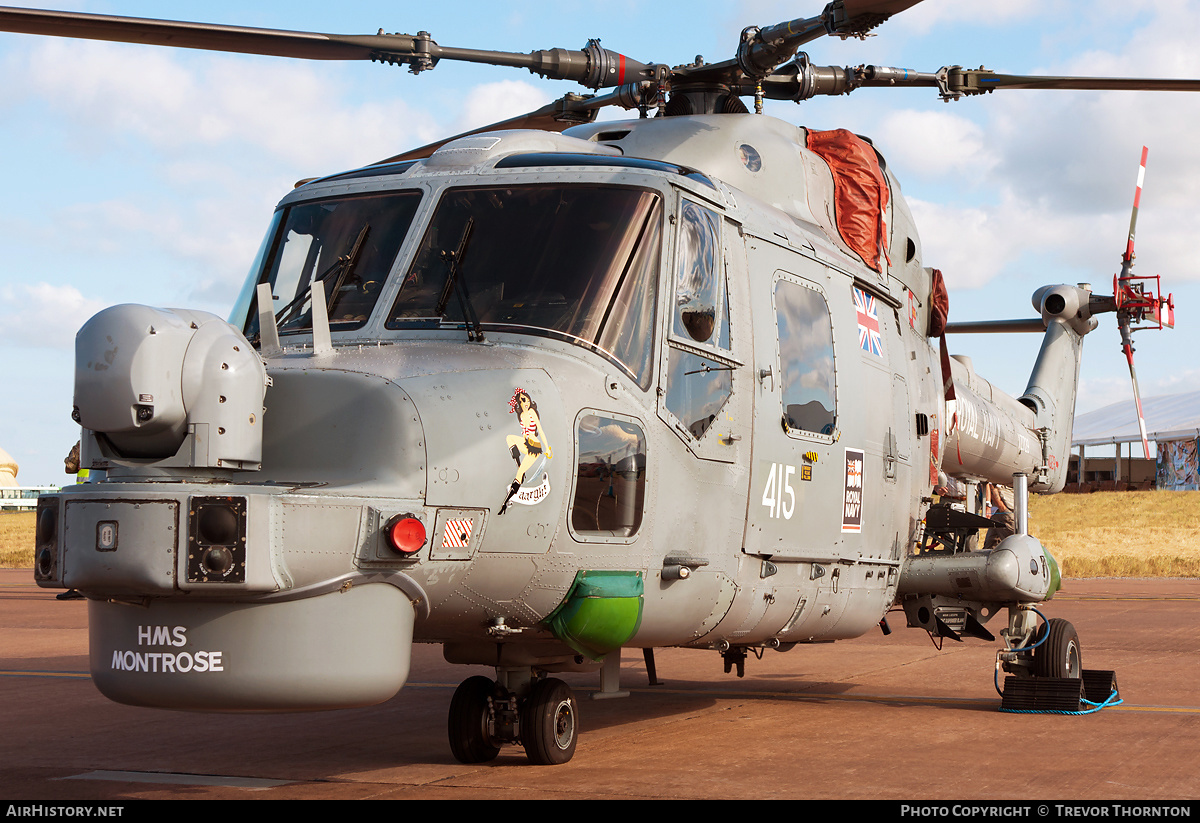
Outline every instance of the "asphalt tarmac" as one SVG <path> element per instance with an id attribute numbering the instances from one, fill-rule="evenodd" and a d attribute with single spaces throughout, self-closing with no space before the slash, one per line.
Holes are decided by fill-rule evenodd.
<path id="1" fill-rule="evenodd" d="M 1003 714 L 993 681 L 998 643 L 946 641 L 939 652 L 924 631 L 905 628 L 901 612 L 889 616 L 894 632 L 749 658 L 744 679 L 725 673 L 717 652 L 658 649 L 655 655 L 660 686 L 649 686 L 640 653 L 626 649 L 621 680 L 630 697 L 592 701 L 597 675 L 565 675 L 580 699 L 582 735 L 573 761 L 558 767 L 530 767 L 521 748 L 505 748 L 491 764 L 466 766 L 453 760 L 446 737 L 446 715 L 454 689 L 463 678 L 490 670 L 448 665 L 437 647 L 416 646 L 410 680 L 396 697 L 377 707 L 311 714 L 229 715 L 195 714 L 121 706 L 99 695 L 88 675 L 86 604 L 35 587 L 29 570 L 0 570 L 0 799 L 116 802 L 140 799 L 818 799 L 1081 801 L 1114 800 L 1167 801 L 1200 799 L 1200 580 L 1070 580 L 1043 613 L 1072 621 L 1080 634 L 1084 668 L 1115 670 L 1122 703 L 1088 716 Z"/>

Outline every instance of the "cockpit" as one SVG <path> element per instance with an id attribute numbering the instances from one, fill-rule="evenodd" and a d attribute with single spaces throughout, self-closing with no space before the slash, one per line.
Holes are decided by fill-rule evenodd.
<path id="1" fill-rule="evenodd" d="M 311 284 L 323 281 L 331 332 L 363 330 L 378 310 L 387 311 L 372 327 L 385 337 L 387 331 L 464 328 L 472 337 L 504 332 L 555 337 L 596 350 L 619 364 L 644 387 L 649 384 L 663 217 L 663 195 L 652 189 L 597 182 L 452 187 L 442 191 L 428 219 L 417 219 L 427 192 L 423 187 L 299 201 L 279 208 L 232 319 L 252 341 L 259 330 L 252 288 L 261 282 L 271 284 L 275 321 L 282 336 L 312 332 Z"/>

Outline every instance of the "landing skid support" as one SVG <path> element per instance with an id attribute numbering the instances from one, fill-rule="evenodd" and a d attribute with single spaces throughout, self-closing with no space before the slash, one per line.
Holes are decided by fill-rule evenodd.
<path id="1" fill-rule="evenodd" d="M 592 695 L 593 700 L 627 697 L 631 694 L 628 690 L 620 690 L 620 677 L 621 649 L 617 648 L 606 655 L 600 671 L 600 690 Z"/>

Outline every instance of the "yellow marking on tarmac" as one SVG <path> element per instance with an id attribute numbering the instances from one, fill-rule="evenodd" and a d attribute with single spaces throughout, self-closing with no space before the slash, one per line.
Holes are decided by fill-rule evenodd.
<path id="1" fill-rule="evenodd" d="M 1104 710 L 1125 711 L 1134 711 L 1160 713 L 1173 713 L 1196 714 L 1200 713 L 1200 708 L 1194 707 L 1166 707 L 1121 705 L 1108 707 Z"/>
<path id="2" fill-rule="evenodd" d="M 828 701 L 892 703 L 923 705 L 977 706 L 999 708 L 1000 698 L 946 698 L 894 695 L 862 695 L 815 693 L 789 693 L 756 691 L 734 692 L 691 689 L 634 688 L 629 690 L 641 694 L 701 695 L 726 699 L 749 698 L 801 701 Z M 1200 714 L 1200 707 L 1175 707 L 1145 706 L 1122 704 L 1105 707 L 1102 711 Z"/>
<path id="3" fill-rule="evenodd" d="M 1061 601 L 1086 602 L 1118 602 L 1173 601 L 1193 602 L 1200 600 L 1200 596 L 1176 595 L 1167 596 L 1139 595 L 1114 596 L 1098 595 L 1066 595 L 1056 594 L 1054 600 Z"/>
<path id="4" fill-rule="evenodd" d="M 90 673 L 84 672 L 64 672 L 44 671 L 22 670 L 0 670 L 0 676 L 17 676 L 40 677 L 57 677 L 73 679 L 90 679 Z"/>
<path id="5" fill-rule="evenodd" d="M 998 699 L 982 698 L 938 698 L 914 696 L 884 695 L 861 695 L 751 691 L 711 691 L 704 689 L 682 689 L 634 688 L 629 691 L 646 694 L 701 695 L 726 699 L 746 698 L 790 700 L 819 700 L 857 702 L 895 702 L 919 704 L 939 704 L 960 705 L 971 704 L 985 706 L 998 703 Z"/>

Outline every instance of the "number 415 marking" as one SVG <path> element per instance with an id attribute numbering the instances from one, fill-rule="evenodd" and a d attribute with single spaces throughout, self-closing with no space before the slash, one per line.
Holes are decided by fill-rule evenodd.
<path id="1" fill-rule="evenodd" d="M 772 463 L 762 498 L 762 504 L 770 509 L 770 518 L 776 518 L 791 519 L 795 509 L 795 493 L 791 483 L 791 478 L 797 469 L 791 465 Z"/>

